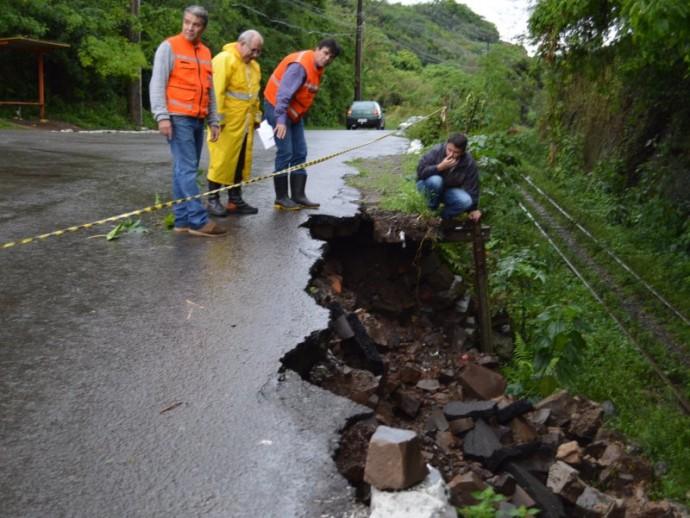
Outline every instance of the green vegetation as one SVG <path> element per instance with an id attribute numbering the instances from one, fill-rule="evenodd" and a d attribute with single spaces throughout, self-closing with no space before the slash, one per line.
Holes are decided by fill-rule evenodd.
<path id="1" fill-rule="evenodd" d="M 496 28 L 453 0 L 438 0 L 415 6 L 392 5 L 383 0 L 365 0 L 366 20 L 362 82 L 365 96 L 383 104 L 389 128 L 411 115 L 424 115 L 446 107 L 442 114 L 413 127 L 407 135 L 428 145 L 443 140 L 452 130 L 470 133 L 472 151 L 482 170 L 482 209 L 493 233 L 488 248 L 493 311 L 509 315 L 516 338 L 516 355 L 506 369 L 512 392 L 540 398 L 559 385 L 598 401 L 611 400 L 618 411 L 608 422 L 670 468 L 659 490 L 665 495 L 690 501 L 690 418 L 681 414 L 645 360 L 545 240 L 519 206 L 518 186 L 532 193 L 521 177 L 528 174 L 576 219 L 683 312 L 690 308 L 690 120 L 690 4 L 685 0 L 537 0 L 529 25 L 539 55 L 531 59 L 522 47 L 499 42 Z M 154 50 L 163 39 L 180 31 L 181 4 L 167 0 L 143 1 L 140 18 L 132 19 L 125 1 L 25 0 L 9 4 L 0 14 L 1 36 L 21 35 L 70 43 L 72 48 L 47 55 L 49 116 L 87 127 L 127 127 L 126 94 L 130 79 L 143 67 L 144 105 Z M 221 0 L 209 0 L 210 24 L 204 39 L 214 53 L 248 27 L 259 29 L 267 40 L 261 62 L 265 79 L 288 51 L 311 47 L 323 37 L 336 37 L 345 52 L 329 69 L 308 123 L 313 127 L 341 127 L 354 90 L 355 0 L 257 0 L 250 5 Z M 360 175 L 351 179 L 354 186 L 378 193 L 381 208 L 432 216 L 414 187 L 416 157 L 405 157 L 400 170 L 388 175 L 359 160 Z M 34 72 L 23 54 L 8 54 L 0 62 L 0 98 L 36 98 Z M 643 345 L 654 349 L 666 374 L 681 381 L 690 378 L 686 368 L 646 339 Z M 631 296 L 646 298 L 644 292 L 624 278 L 596 246 L 588 248 Z M 439 245 L 449 263 L 463 270 L 470 261 L 467 246 Z M 673 316 L 660 318 L 674 338 L 688 349 L 690 330 Z M 141 44 L 127 41 L 130 29 L 141 28 Z M 662 314 L 646 300 L 647 309 L 658 317 Z M 15 108 L 1 108 L 0 115 L 11 116 Z"/>
<path id="2" fill-rule="evenodd" d="M 493 313 L 509 313 L 516 336 L 516 349 L 513 360 L 504 370 L 510 381 L 510 391 L 520 395 L 543 397 L 559 386 L 598 401 L 611 400 L 616 408 L 616 414 L 607 422 L 640 446 L 653 460 L 665 462 L 670 469 L 659 486 L 660 494 L 682 500 L 687 499 L 686 488 L 690 486 L 690 417 L 681 413 L 671 393 L 666 391 L 649 365 L 580 281 L 576 278 L 519 207 L 515 187 L 522 174 L 531 172 L 547 158 L 547 148 L 539 143 L 534 131 L 524 130 L 509 135 L 505 133 L 472 136 L 470 146 L 482 169 L 482 208 L 485 222 L 492 227 L 492 239 L 487 245 Z M 353 185 L 382 194 L 381 205 L 407 212 L 419 212 L 431 216 L 427 210 L 419 210 L 421 196 L 414 193 L 414 171 L 417 157 L 406 157 L 403 161 L 403 171 L 393 174 L 372 170 L 366 161 L 358 165 L 366 172 L 363 176 L 351 178 Z M 446 243 L 438 245 L 450 264 L 463 272 L 471 262 L 470 247 Z M 674 272 L 668 272 L 658 286 L 669 292 L 674 288 Z M 652 268 L 656 250 L 650 245 L 637 251 L 647 257 Z M 593 205 L 591 210 L 604 209 L 599 205 Z"/>
<path id="3" fill-rule="evenodd" d="M 476 492 L 471 495 L 478 500 L 478 503 L 458 510 L 458 516 L 466 518 L 494 518 L 497 514 L 498 505 L 505 500 L 504 496 L 494 492 L 493 488 L 489 487 L 480 492 Z M 537 515 L 540 510 L 533 508 L 528 508 L 521 506 L 516 509 L 512 510 L 510 514 L 506 514 L 506 516 L 523 517 L 528 517 Z"/>
<path id="4" fill-rule="evenodd" d="M 84 0 L 64 1 L 24 0 L 9 5 L 0 15 L 1 36 L 23 36 L 69 43 L 72 47 L 46 55 L 47 91 L 51 117 L 87 127 L 128 127 L 126 100 L 128 84 L 137 74 L 139 67 L 143 67 L 144 107 L 148 105 L 148 85 L 152 60 L 156 48 L 165 38 L 179 32 L 181 24 L 181 4 L 168 0 L 142 1 L 140 17 L 130 16 L 128 1 L 106 0 L 97 4 Z M 368 22 L 365 37 L 363 81 L 366 97 L 379 99 L 395 118 L 398 111 L 414 112 L 418 107 L 411 101 L 431 92 L 425 106 L 434 106 L 442 92 L 441 85 L 427 85 L 428 78 L 419 77 L 419 71 L 431 64 L 444 72 L 476 69 L 482 55 L 489 49 L 500 46 L 495 28 L 468 9 L 449 0 L 438 0 L 419 8 L 371 0 L 364 3 Z M 258 0 L 249 5 L 223 0 L 210 0 L 204 3 L 211 15 L 204 41 L 214 54 L 246 28 L 257 28 L 264 36 L 266 41 L 261 61 L 265 79 L 286 52 L 312 47 L 323 37 L 335 37 L 343 47 L 343 55 L 331 65 L 308 122 L 317 128 L 342 124 L 354 92 L 353 70 L 356 2 L 352 0 L 301 0 L 293 2 Z M 0 99 L 37 98 L 35 68 L 30 53 L 6 52 L 0 64 L 0 71 L 7 80 L 0 85 Z M 129 42 L 129 32 L 141 30 L 141 43 Z M 24 117 L 35 117 L 36 108 L 23 107 Z M 15 108 L 0 109 L 0 114 L 10 118 Z"/>
<path id="5" fill-rule="evenodd" d="M 123 235 L 129 233 L 144 233 L 148 231 L 142 224 L 140 219 L 132 220 L 134 219 L 127 219 L 120 222 L 105 236 L 108 241 L 114 240 L 119 238 Z"/>

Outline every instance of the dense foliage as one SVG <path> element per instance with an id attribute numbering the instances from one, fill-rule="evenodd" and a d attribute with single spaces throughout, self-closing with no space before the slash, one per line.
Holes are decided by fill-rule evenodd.
<path id="1" fill-rule="evenodd" d="M 590 0 L 586 1 L 542 0 L 537 3 L 530 21 L 530 28 L 546 71 L 546 100 L 542 120 L 544 133 L 552 144 L 552 162 L 555 174 L 570 174 L 572 168 L 588 171 L 600 188 L 616 195 L 619 209 L 610 212 L 611 221 L 633 226 L 643 222 L 650 228 L 650 239 L 656 233 L 658 247 L 674 244 L 690 251 L 690 176 L 686 173 L 690 165 L 690 105 L 686 102 L 690 87 L 690 4 L 684 0 Z"/>
<path id="2" fill-rule="evenodd" d="M 153 54 L 160 41 L 180 30 L 182 2 L 168 0 L 143 0 L 139 17 L 132 17 L 128 0 L 106 0 L 96 3 L 85 0 L 17 0 L 0 12 L 0 36 L 24 36 L 69 43 L 72 48 L 47 54 L 48 96 L 52 113 L 79 121 L 77 114 L 92 114 L 85 122 L 98 125 L 118 124 L 113 115 L 120 115 L 120 124 L 125 123 L 127 84 L 143 66 L 144 103 L 147 107 L 147 86 Z M 505 53 L 509 62 L 527 61 L 523 50 L 498 43 L 496 28 L 454 0 L 436 0 L 422 6 L 391 5 L 384 1 L 370 0 L 365 2 L 363 81 L 365 97 L 378 99 L 386 109 L 405 114 L 433 107 L 458 95 L 465 97 L 470 90 L 482 91 L 482 82 L 472 82 L 470 73 L 488 66 L 486 59 L 502 62 Z M 228 0 L 209 0 L 203 3 L 210 13 L 210 22 L 203 40 L 215 53 L 245 29 L 256 28 L 265 36 L 264 53 L 260 59 L 265 80 L 272 69 L 287 52 L 312 47 L 323 37 L 335 37 L 345 52 L 330 67 L 308 123 L 321 126 L 341 123 L 354 94 L 355 0 L 259 0 L 249 3 L 239 3 Z M 0 84 L 0 98 L 21 99 L 36 97 L 35 67 L 27 61 L 28 54 L 6 52 L 0 64 L 0 73 L 9 80 Z M 141 42 L 132 44 L 128 35 L 133 29 L 141 30 Z M 506 88 L 511 78 L 505 78 L 501 87 Z M 511 106 L 512 111 L 524 109 Z"/>

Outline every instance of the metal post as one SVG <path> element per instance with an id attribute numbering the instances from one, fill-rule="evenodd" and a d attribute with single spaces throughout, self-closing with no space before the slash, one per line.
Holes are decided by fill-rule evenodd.
<path id="1" fill-rule="evenodd" d="M 478 313 L 480 321 L 480 342 L 482 351 L 488 353 L 493 353 L 492 333 L 491 320 L 489 305 L 488 280 L 486 261 L 485 245 L 481 228 L 481 222 L 477 221 L 472 223 L 472 233 L 473 251 L 475 267 L 475 273 L 476 295 L 478 303 Z"/>
<path id="2" fill-rule="evenodd" d="M 40 110 L 39 118 L 40 122 L 45 121 L 45 98 L 44 75 L 44 53 L 39 51 L 37 55 L 38 67 L 38 79 L 39 99 L 38 99 Z"/>

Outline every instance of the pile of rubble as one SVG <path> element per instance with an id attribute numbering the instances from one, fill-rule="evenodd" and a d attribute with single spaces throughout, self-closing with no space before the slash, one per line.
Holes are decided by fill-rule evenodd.
<path id="1" fill-rule="evenodd" d="M 310 381 L 372 409 L 344 428 L 335 460 L 340 471 L 358 490 L 358 495 L 380 509 L 383 496 L 390 490 L 416 490 L 420 483 L 429 489 L 423 498 L 418 495 L 412 501 L 429 501 L 429 494 L 446 493 L 451 506 L 463 507 L 477 503 L 472 495 L 490 486 L 505 497 L 501 510 L 507 516 L 516 507 L 538 508 L 542 517 L 586 516 L 687 517 L 685 510 L 667 501 L 651 501 L 648 495 L 656 474 L 650 464 L 602 426 L 605 410 L 599 405 L 561 391 L 535 404 L 505 395 L 506 381 L 497 371 L 498 358 L 475 352 L 475 331 L 471 300 L 460 277 L 452 274 L 441 262 L 430 244 L 410 243 L 403 247 L 372 236 L 397 234 L 374 232 L 375 225 L 358 219 L 338 224 L 321 220 L 311 226 L 313 235 L 329 241 L 325 256 L 314 268 L 310 291 L 317 301 L 332 311 L 330 328 L 314 334 L 283 359 L 284 365 Z M 511 340 L 505 321 L 497 326 L 495 338 L 506 344 Z M 439 471 L 428 475 L 427 464 Z M 409 516 L 424 516 L 417 508 Z"/>

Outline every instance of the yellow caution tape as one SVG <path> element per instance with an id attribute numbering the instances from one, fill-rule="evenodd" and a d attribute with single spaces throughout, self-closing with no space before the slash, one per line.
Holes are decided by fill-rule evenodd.
<path id="1" fill-rule="evenodd" d="M 383 140 L 396 133 L 388 133 L 371 141 L 358 145 L 297 165 L 292 166 L 273 173 L 219 188 L 195 195 L 155 204 L 144 208 L 98 220 L 93 222 L 72 226 L 35 236 L 4 243 L 0 245 L 0 249 L 8 249 L 20 245 L 24 245 L 54 237 L 59 237 L 66 234 L 108 223 L 156 211 L 193 200 L 202 198 L 212 194 L 218 193 L 238 187 L 255 183 L 269 179 L 279 175 L 285 174 L 321 163 L 347 153 Z M 440 108 L 412 124 L 410 126 L 417 124 L 431 117 L 444 109 Z"/>

